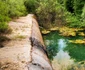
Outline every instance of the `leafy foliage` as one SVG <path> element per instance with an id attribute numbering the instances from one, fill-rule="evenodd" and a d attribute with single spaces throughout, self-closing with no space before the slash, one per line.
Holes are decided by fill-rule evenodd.
<path id="1" fill-rule="evenodd" d="M 5 5 L 5 2 L 1 0 L 0 3 L 0 22 L 8 21 L 9 20 L 8 15 L 8 8 L 6 3 Z M 6 9 L 6 7 L 7 7 L 7 8 Z"/>
<path id="2" fill-rule="evenodd" d="M 17 17 L 27 14 L 27 12 L 30 13 L 32 13 L 36 15 L 39 22 L 42 27 L 46 28 L 50 28 L 54 26 L 61 26 L 65 25 L 63 26 L 76 27 L 85 27 L 85 7 L 84 5 L 85 1 L 83 0 L 69 0 L 71 1 L 67 0 L 49 0 L 51 1 L 47 0 L 16 0 L 18 1 L 14 0 L 0 0 L 0 22 L 10 21 L 9 20 L 11 19 L 9 18 Z"/>
<path id="3" fill-rule="evenodd" d="M 85 1 L 83 0 L 69 0 L 71 1 L 67 0 L 49 0 L 51 1 L 47 0 L 26 0 L 25 3 L 25 5 L 29 13 L 33 13 L 36 14 L 37 18 L 38 16 L 38 20 L 41 26 L 43 26 L 45 28 L 51 28 L 53 26 L 57 25 L 58 26 L 67 25 L 71 27 L 85 27 L 84 21 L 83 17 L 84 19 L 84 8 L 83 8 L 84 6 Z M 83 11 L 81 10 L 83 9 Z"/>
<path id="4" fill-rule="evenodd" d="M 56 23 L 59 22 L 57 20 L 60 20 L 61 19 L 62 22 L 62 19 L 63 19 L 63 11 L 65 10 L 62 8 L 62 6 L 59 5 L 56 0 L 50 0 L 50 1 L 47 0 L 47 1 L 44 0 L 44 1 L 41 1 L 38 8 L 36 9 L 36 13 L 38 17 L 38 19 L 40 22 L 44 26 L 43 24 L 47 24 L 50 27 L 51 26 L 51 23 Z M 43 15 L 45 15 L 44 17 Z M 51 6 L 49 7 L 49 6 Z M 62 18 L 62 19 L 61 18 Z"/>
<path id="5" fill-rule="evenodd" d="M 14 17 L 24 15 L 26 13 L 26 9 L 24 4 L 24 0 L 16 0 L 18 1 L 14 0 L 3 0 L 5 1 L 1 0 L 0 1 L 0 15 L 2 15 L 10 17 Z"/>
<path id="6" fill-rule="evenodd" d="M 31 0 L 27 0 L 26 4 L 25 4 L 28 10 L 28 12 L 35 13 L 38 18 L 38 20 L 41 26 L 46 27 L 44 28 L 48 28 L 52 26 L 52 24 L 56 24 L 54 23 L 58 24 L 58 21 L 61 21 L 60 25 L 61 23 L 61 26 L 64 19 L 64 14 L 63 16 L 64 11 L 64 7 L 60 5 L 57 1 L 58 0 L 49 0 L 51 1 L 47 0 L 35 0 L 37 1 Z M 33 4 L 28 4 L 31 2 Z M 28 3 L 27 4 L 27 2 L 28 2 Z"/>
<path id="7" fill-rule="evenodd" d="M 68 19 L 67 22 L 68 23 L 70 23 L 69 26 L 72 27 L 85 27 L 84 21 L 83 23 L 82 21 L 81 14 L 83 18 L 84 16 L 84 8 L 83 8 L 84 6 L 85 1 L 83 0 L 69 0 L 71 1 L 67 0 L 63 0 L 65 1 L 63 3 L 67 11 L 71 13 L 69 14 L 68 15 L 66 19 Z M 83 11 L 81 10 L 83 9 Z M 69 19 L 69 22 L 68 21 Z"/>
<path id="8" fill-rule="evenodd" d="M 34 14 L 37 7 L 37 0 L 25 0 L 25 2 L 24 3 L 28 12 L 29 13 L 33 13 Z"/>
<path id="9" fill-rule="evenodd" d="M 80 16 L 82 12 L 82 9 L 84 5 L 85 1 L 83 0 L 73 0 L 73 6 L 75 15 L 76 15 Z"/>
<path id="10" fill-rule="evenodd" d="M 18 17 L 26 14 L 26 9 L 24 4 L 24 0 L 16 0 L 18 1 L 14 0 L 0 0 L 0 33 L 2 33 L 6 32 L 6 31 L 8 28 L 8 26 L 6 22 L 8 22 L 11 18 L 16 17 Z"/>
<path id="11" fill-rule="evenodd" d="M 66 18 L 67 25 L 70 27 L 81 27 L 81 23 L 80 25 L 81 21 L 80 19 L 79 21 L 79 18 L 70 13 L 70 14 L 67 15 Z"/>
<path id="12" fill-rule="evenodd" d="M 7 4 L 9 9 L 8 8 L 8 13 L 10 17 L 15 17 L 18 16 L 16 17 L 24 15 L 26 13 L 26 9 L 24 5 L 24 0 L 16 0 L 18 1 L 14 0 L 7 0 L 6 3 Z"/>
<path id="13" fill-rule="evenodd" d="M 0 33 L 5 33 L 8 29 L 8 24 L 4 22 L 3 22 L 1 23 L 0 24 Z"/>

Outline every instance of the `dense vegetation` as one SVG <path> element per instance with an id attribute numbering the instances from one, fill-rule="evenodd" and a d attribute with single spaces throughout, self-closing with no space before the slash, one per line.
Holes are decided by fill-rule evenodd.
<path id="1" fill-rule="evenodd" d="M 24 4 L 24 0 L 16 0 L 18 1 L 14 0 L 0 0 L 0 33 L 2 33 L 7 32 L 5 31 L 9 29 L 7 28 L 9 28 L 7 23 L 10 19 L 11 21 L 11 18 L 13 18 L 21 16 L 26 14 L 26 9 Z"/>
<path id="2" fill-rule="evenodd" d="M 4 47 L 3 43 L 6 41 L 7 41 L 11 40 L 9 38 L 4 35 L 7 34 L 11 33 L 12 30 L 11 29 L 8 25 L 8 22 L 13 18 L 19 18 L 17 17 L 22 16 L 26 14 L 27 14 L 27 12 L 24 4 L 24 0 L 16 0 L 18 1 L 14 0 L 0 0 L 0 48 Z"/>
<path id="3" fill-rule="evenodd" d="M 85 1 L 83 0 L 69 0 L 71 1 L 67 0 L 49 0 L 51 1 L 47 0 L 26 0 L 25 5 L 28 11 L 28 12 L 36 14 L 40 23 L 40 25 L 41 25 L 46 28 L 50 28 L 49 27 L 55 25 L 61 25 L 59 26 L 64 25 L 72 27 L 85 27 L 85 19 L 84 21 L 85 17 L 84 18 L 85 14 L 85 6 L 84 5 Z M 48 24 L 50 26 L 47 27 Z"/>
<path id="4" fill-rule="evenodd" d="M 2 27 L 3 28 L 1 25 L 5 22 L 9 21 L 11 17 L 12 18 L 22 16 L 27 14 L 27 12 L 30 13 L 32 13 L 36 15 L 41 26 L 45 28 L 48 28 L 56 25 L 61 26 L 66 25 L 64 26 L 77 27 L 85 27 L 85 4 L 84 6 L 85 1 L 83 0 L 69 0 L 71 1 L 67 0 L 16 0 L 18 1 L 14 0 L 0 0 L 0 31 Z M 6 23 L 3 25 L 6 26 Z M 48 25 L 50 26 L 47 26 Z"/>

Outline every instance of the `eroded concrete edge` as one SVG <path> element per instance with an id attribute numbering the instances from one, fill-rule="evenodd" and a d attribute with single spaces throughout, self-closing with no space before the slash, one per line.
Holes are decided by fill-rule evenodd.
<path id="1" fill-rule="evenodd" d="M 32 18 L 32 29 L 31 33 L 32 31 L 32 36 L 30 37 L 32 48 L 32 53 L 31 54 L 32 58 L 32 62 L 28 65 L 28 69 L 31 70 L 53 70 L 50 62 L 47 56 L 46 48 L 44 44 L 42 36 L 40 32 L 38 24 L 36 20 L 37 19 Z M 33 14 L 32 17 L 34 16 Z"/>

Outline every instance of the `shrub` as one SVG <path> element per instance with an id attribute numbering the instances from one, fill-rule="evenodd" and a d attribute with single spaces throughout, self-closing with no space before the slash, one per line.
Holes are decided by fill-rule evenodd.
<path id="1" fill-rule="evenodd" d="M 1 0 L 0 1 L 0 15 L 4 15 L 7 16 L 8 14 L 8 7 L 5 1 Z"/>
<path id="2" fill-rule="evenodd" d="M 35 0 L 25 0 L 25 2 L 24 3 L 28 12 L 28 13 L 32 13 L 35 14 L 35 11 L 37 7 L 37 2 L 39 1 Z"/>
<path id="3" fill-rule="evenodd" d="M 6 3 L 5 5 L 5 2 L 1 0 L 0 1 L 0 22 L 8 21 L 9 20 L 8 13 L 8 8 Z"/>
<path id="4" fill-rule="evenodd" d="M 1 23 L 0 24 L 0 33 L 5 33 L 8 29 L 8 24 L 4 22 L 3 22 Z"/>
<path id="5" fill-rule="evenodd" d="M 63 12 L 64 12 L 64 8 L 56 1 L 58 0 L 49 0 L 51 1 L 47 0 L 26 0 L 25 3 L 25 5 L 29 13 L 33 13 L 36 14 L 36 15 L 41 26 L 46 27 L 44 28 L 48 28 L 52 26 L 52 24 L 53 24 L 57 23 L 58 25 L 58 21 L 56 20 L 61 20 L 62 22 L 64 18 L 62 17 L 64 17 Z M 61 24 L 62 26 L 62 23 Z"/>
<path id="6" fill-rule="evenodd" d="M 70 14 L 67 15 L 66 18 L 67 25 L 70 27 L 80 27 L 81 23 L 80 25 L 81 21 L 77 18 L 79 17 L 77 17 L 70 13 Z"/>
<path id="7" fill-rule="evenodd" d="M 79 0 L 78 2 L 75 0 L 70 1 L 66 0 L 49 0 L 51 1 L 47 0 L 25 0 L 25 5 L 29 13 L 31 13 L 36 14 L 36 15 L 41 26 L 45 27 L 43 28 L 48 28 L 54 25 L 59 25 L 57 26 L 62 25 L 67 25 L 71 27 L 85 27 L 85 22 L 83 19 L 83 23 L 81 20 L 81 15 L 80 17 L 81 13 L 83 14 L 83 15 L 82 15 L 84 19 L 84 9 L 83 8 L 83 13 L 82 10 L 82 9 L 84 5 L 85 1 L 83 0 L 84 1 Z"/>
<path id="8" fill-rule="evenodd" d="M 64 11 L 65 11 L 64 7 L 60 5 L 57 1 L 58 0 L 53 0 L 47 1 L 49 0 L 44 0 L 39 3 L 39 7 L 36 9 L 36 13 L 40 22 L 42 25 L 43 27 L 44 25 L 43 24 L 47 25 L 45 24 L 47 24 L 50 28 L 51 24 L 55 24 L 62 25 L 65 23 L 64 20 L 65 15 L 64 17 Z M 60 22 L 61 22 L 61 23 L 60 24 Z M 47 27 L 47 26 L 46 25 L 46 27 Z"/>
<path id="9" fill-rule="evenodd" d="M 11 19 L 7 16 L 3 15 L 0 14 L 0 22 L 10 21 L 9 20 Z"/>
<path id="10" fill-rule="evenodd" d="M 18 1 L 14 0 L 0 0 L 0 33 L 5 33 L 9 31 L 10 29 L 9 30 L 8 26 L 6 22 L 10 20 L 10 18 L 17 17 L 21 16 L 26 14 L 26 9 L 24 4 L 24 0 L 16 0 Z"/>
<path id="11" fill-rule="evenodd" d="M 1 16 L 14 17 L 18 17 L 23 15 L 26 14 L 26 9 L 24 4 L 24 0 L 16 0 L 18 1 L 14 0 L 3 0 L 5 1 L 1 0 L 0 3 L 0 16 L 3 15 Z"/>
<path id="12" fill-rule="evenodd" d="M 8 0 L 5 2 L 8 6 L 8 13 L 10 17 L 18 17 L 23 15 L 26 14 L 26 9 L 24 4 L 24 0 L 16 0 L 18 1 L 14 0 Z"/>

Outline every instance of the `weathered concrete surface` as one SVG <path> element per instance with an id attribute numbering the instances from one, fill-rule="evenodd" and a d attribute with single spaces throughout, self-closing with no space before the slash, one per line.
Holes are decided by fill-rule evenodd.
<path id="1" fill-rule="evenodd" d="M 52 70 L 52 68 L 49 61 L 47 57 L 46 48 L 43 41 L 39 28 L 37 21 L 34 19 L 32 19 L 32 24 L 33 22 L 32 27 L 32 38 L 31 36 L 32 42 L 32 47 L 33 45 L 32 52 L 32 62 L 29 66 L 29 70 Z"/>
<path id="2" fill-rule="evenodd" d="M 14 21 L 11 21 L 9 24 L 9 25 L 12 29 L 13 30 L 11 34 L 7 35 L 5 35 L 11 39 L 8 43 L 8 41 L 4 43 L 4 47 L 2 48 L 0 48 L 0 70 L 52 70 L 52 68 L 48 59 L 46 55 L 45 48 L 41 34 L 39 30 L 39 29 L 38 25 L 36 21 L 33 17 L 32 15 L 29 15 L 25 17 L 22 17 Z M 33 38 L 37 40 L 33 41 L 32 40 Z M 43 48 L 44 46 L 44 50 Z"/>
<path id="3" fill-rule="evenodd" d="M 15 21 L 11 21 L 9 24 L 10 28 L 11 27 L 13 31 L 12 30 L 12 34 L 6 36 L 8 37 L 12 40 L 10 41 L 5 43 L 4 47 L 2 48 L 0 48 L 0 70 L 28 70 L 27 64 L 31 62 L 31 55 L 30 57 L 31 53 L 31 47 L 32 47 L 30 42 L 29 37 L 31 37 L 31 32 L 32 24 L 32 20 L 28 14 L 28 16 L 20 18 L 19 19 Z"/>

